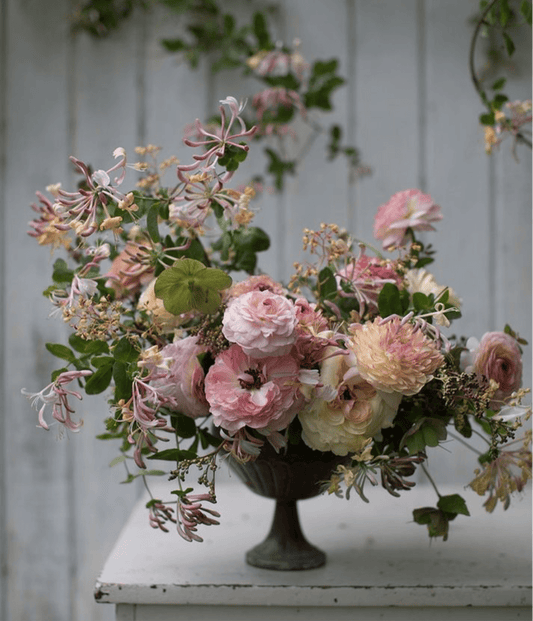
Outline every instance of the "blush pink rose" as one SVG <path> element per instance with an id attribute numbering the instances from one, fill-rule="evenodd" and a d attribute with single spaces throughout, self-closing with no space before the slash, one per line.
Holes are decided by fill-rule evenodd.
<path id="1" fill-rule="evenodd" d="M 176 408 L 182 413 L 193 418 L 209 415 L 209 405 L 206 399 L 204 386 L 205 376 L 203 368 L 198 359 L 198 355 L 207 352 L 206 348 L 198 343 L 198 337 L 190 336 L 167 345 L 160 352 L 162 358 L 170 358 L 171 362 L 167 371 L 158 370 L 156 378 L 150 382 L 153 387 L 176 403 Z"/>
<path id="2" fill-rule="evenodd" d="M 520 388 L 522 377 L 522 363 L 521 354 L 518 344 L 514 338 L 503 332 L 486 332 L 479 343 L 475 338 L 468 339 L 467 344 L 469 351 L 463 352 L 461 356 L 461 368 L 468 373 L 475 373 L 497 382 L 499 386 L 490 407 L 494 407 L 499 402 L 504 401 L 514 392 Z"/>
<path id="3" fill-rule="evenodd" d="M 374 221 L 374 235 L 376 239 L 381 240 L 385 249 L 405 245 L 408 240 L 406 233 L 408 228 L 418 231 L 435 230 L 431 223 L 442 219 L 439 206 L 435 204 L 431 196 L 417 189 L 411 189 L 395 193 L 388 202 L 380 206 Z"/>
<path id="4" fill-rule="evenodd" d="M 224 314 L 222 332 L 229 342 L 240 345 L 247 355 L 257 358 L 284 355 L 289 352 L 297 338 L 296 327 L 298 323 L 297 312 L 293 303 L 285 297 L 268 291 L 257 291 L 253 290 L 240 296 L 230 302 Z"/>
<path id="5" fill-rule="evenodd" d="M 290 355 L 257 359 L 249 357 L 238 345 L 234 345 L 217 356 L 205 379 L 205 392 L 213 417 L 214 424 L 233 434 L 245 426 L 256 429 L 267 435 L 271 432 L 285 430 L 296 414 L 302 401 L 298 380 L 299 366 L 296 360 Z"/>

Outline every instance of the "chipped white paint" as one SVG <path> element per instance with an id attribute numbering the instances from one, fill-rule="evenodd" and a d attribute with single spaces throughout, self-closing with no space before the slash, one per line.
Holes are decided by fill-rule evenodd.
<path id="1" fill-rule="evenodd" d="M 64 325 L 46 318 L 50 307 L 40 293 L 50 279 L 52 259 L 25 234 L 35 191 L 59 180 L 72 185 L 67 156 L 73 154 L 101 167 L 111 160 L 113 148 L 153 142 L 182 157 L 181 128 L 193 118 L 214 111 L 218 97 L 246 95 L 247 89 L 228 73 L 212 77 L 204 66 L 194 74 L 161 51 L 158 40 L 174 33 L 174 21 L 158 11 L 134 18 L 108 40 L 97 43 L 84 35 L 70 39 L 67 18 L 72 1 L 4 0 L 0 3 L 0 127 L 1 335 L 3 355 L 0 371 L 2 402 L 0 421 L 0 551 L 2 560 L 0 603 L 1 621 L 101 621 L 112 618 L 112 608 L 93 604 L 93 582 L 136 497 L 134 487 L 117 485 L 124 473 L 106 468 L 115 453 L 115 446 L 95 441 L 106 408 L 105 399 L 85 399 L 81 412 L 86 422 L 82 433 L 62 441 L 35 428 L 35 417 L 19 388 L 38 389 L 46 384 L 57 362 L 44 350 L 44 342 L 64 339 Z M 273 233 L 273 245 L 261 265 L 278 277 L 287 277 L 291 263 L 299 257 L 301 227 L 315 227 L 323 220 L 335 220 L 363 239 L 371 240 L 374 209 L 397 190 L 418 186 L 432 194 L 443 207 L 445 218 L 431 241 L 439 249 L 435 269 L 440 282 L 449 282 L 463 298 L 465 311 L 460 331 L 480 337 L 485 330 L 501 329 L 505 320 L 531 341 L 531 155 L 522 149 L 518 165 L 505 145 L 492 161 L 483 153 L 482 134 L 475 121 L 481 109 L 466 74 L 470 16 L 477 8 L 478 0 L 281 0 L 277 23 L 279 37 L 302 39 L 302 51 L 309 59 L 338 57 L 349 83 L 334 96 L 335 111 L 326 122 L 341 122 L 375 174 L 350 187 L 343 162 L 324 167 L 322 136 L 283 196 L 263 198 L 259 224 Z M 461 450 L 451 455 L 439 450 L 430 460 L 437 479 L 445 482 L 473 469 L 473 456 Z M 522 99 L 531 95 L 530 41 L 524 42 L 525 68 L 508 81 L 509 95 Z M 233 6 L 250 12 L 252 4 L 243 0 L 226 0 Z M 527 355 L 524 377 L 531 378 L 531 356 Z"/>
<path id="2" fill-rule="evenodd" d="M 200 606 L 205 614 L 204 619 L 224 619 L 237 608 L 253 607 L 259 619 L 268 618 L 263 608 L 274 618 L 301 618 L 317 607 L 326 612 L 322 618 L 347 619 L 347 610 L 357 615 L 359 608 L 370 609 L 373 618 L 400 618 L 376 615 L 376 609 L 385 616 L 390 607 L 425 610 L 426 618 L 447 619 L 464 614 L 466 608 L 482 608 L 490 619 L 494 610 L 508 609 L 509 614 L 523 613 L 531 603 L 531 538 L 529 497 L 505 515 L 500 511 L 488 516 L 481 507 L 482 500 L 472 492 L 465 494 L 471 517 L 460 516 L 451 524 L 449 540 L 429 542 L 426 529 L 411 522 L 411 509 L 434 503 L 434 491 L 420 487 L 408 493 L 399 501 L 380 489 L 369 490 L 370 504 L 365 504 L 357 498 L 348 501 L 329 496 L 299 502 L 299 509 L 303 529 L 308 539 L 328 554 L 326 567 L 303 572 L 281 572 L 258 569 L 245 565 L 244 552 L 267 534 L 275 502 L 256 496 L 242 485 L 224 484 L 218 492 L 221 525 L 202 529 L 203 545 L 192 545 L 146 527 L 146 509 L 141 501 L 120 535 L 96 585 L 97 601 L 125 605 L 135 606 L 136 620 L 147 618 L 152 606 L 162 606 L 158 619 L 171 619 L 180 610 L 185 617 Z M 521 618 L 504 614 L 500 619 Z M 453 493 L 447 487 L 442 493 Z"/>

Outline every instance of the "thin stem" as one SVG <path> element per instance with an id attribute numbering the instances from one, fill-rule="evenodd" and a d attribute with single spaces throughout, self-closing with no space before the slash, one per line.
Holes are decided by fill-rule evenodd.
<path id="1" fill-rule="evenodd" d="M 441 495 L 438 490 L 436 484 L 431 476 L 428 471 L 424 464 L 421 464 L 421 467 L 434 489 L 439 498 L 441 498 Z"/>
<path id="2" fill-rule="evenodd" d="M 474 452 L 479 455 L 483 455 L 481 454 L 483 453 L 474 448 L 460 437 L 448 431 L 448 435 L 465 446 L 467 447 Z"/>
<path id="3" fill-rule="evenodd" d="M 486 105 L 490 113 L 490 105 L 485 92 L 482 88 L 480 83 L 475 73 L 474 59 L 476 42 L 482 26 L 485 22 L 486 17 L 492 8 L 499 0 L 492 0 L 485 10 L 476 26 L 471 42 L 469 54 L 469 64 L 471 79 L 478 94 L 485 106 Z"/>

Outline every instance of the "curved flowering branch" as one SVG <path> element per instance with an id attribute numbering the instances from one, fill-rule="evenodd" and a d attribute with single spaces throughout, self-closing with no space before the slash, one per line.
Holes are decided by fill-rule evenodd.
<path id="1" fill-rule="evenodd" d="M 31 400 L 31 405 L 36 409 L 42 404 L 38 412 L 39 427 L 40 426 L 48 431 L 49 427 L 44 418 L 44 413 L 48 405 L 52 407 L 52 417 L 62 424 L 71 431 L 78 432 L 84 422 L 75 423 L 70 416 L 74 413 L 74 409 L 69 404 L 68 397 L 73 396 L 80 400 L 82 399 L 82 395 L 78 392 L 67 389 L 65 386 L 78 379 L 92 375 L 92 371 L 88 370 L 81 370 L 79 371 L 67 371 L 62 373 L 52 382 L 39 392 L 35 393 L 22 389 L 22 393 Z"/>

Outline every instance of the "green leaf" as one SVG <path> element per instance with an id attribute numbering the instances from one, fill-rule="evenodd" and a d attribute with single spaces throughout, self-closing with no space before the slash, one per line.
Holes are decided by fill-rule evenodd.
<path id="1" fill-rule="evenodd" d="M 257 252 L 266 251 L 270 246 L 270 239 L 267 233 L 258 227 L 250 227 L 240 232 L 239 236 L 235 236 L 236 245 L 241 248 L 245 248 Z"/>
<path id="2" fill-rule="evenodd" d="M 221 299 L 218 290 L 228 288 L 232 282 L 231 277 L 221 270 L 213 268 L 208 268 L 200 262 L 193 259 L 180 259 L 171 267 L 162 272 L 157 279 L 155 286 L 155 293 L 157 297 L 162 299 L 166 310 L 176 315 L 195 309 L 208 314 L 215 312 L 220 305 Z"/>
<path id="3" fill-rule="evenodd" d="M 422 311 L 427 309 L 431 307 L 431 305 L 428 296 L 420 292 L 415 292 L 413 295 L 413 306 L 416 311 Z"/>
<path id="4" fill-rule="evenodd" d="M 148 455 L 146 459 L 153 460 L 164 460 L 178 462 L 185 460 L 190 460 L 196 458 L 197 454 L 194 452 L 186 450 L 174 449 L 167 449 Z"/>
<path id="5" fill-rule="evenodd" d="M 502 36 L 503 36 L 507 52 L 509 56 L 512 56 L 515 51 L 515 47 L 514 43 L 510 37 L 507 32 L 502 32 Z"/>
<path id="6" fill-rule="evenodd" d="M 467 508 L 465 500 L 458 494 L 451 494 L 453 495 L 441 496 L 437 504 L 438 508 L 447 513 L 456 514 L 461 514 L 469 516 L 470 514 Z"/>
<path id="7" fill-rule="evenodd" d="M 150 208 L 147 214 L 147 230 L 150 237 L 156 243 L 160 242 L 160 237 L 158 227 L 159 210 L 160 204 L 155 202 Z"/>
<path id="8" fill-rule="evenodd" d="M 272 47 L 270 36 L 268 31 L 267 24 L 264 14 L 260 12 L 256 12 L 253 17 L 253 32 L 257 40 L 257 47 L 262 50 L 265 50 Z"/>
<path id="9" fill-rule="evenodd" d="M 500 90 L 504 87 L 506 82 L 506 78 L 505 77 L 501 77 L 493 83 L 492 88 L 494 91 Z"/>
<path id="10" fill-rule="evenodd" d="M 520 11 L 524 17 L 527 23 L 531 26 L 532 24 L 532 5 L 530 1 L 528 0 L 522 0 L 521 4 L 520 5 Z"/>
<path id="11" fill-rule="evenodd" d="M 52 278 L 55 283 L 71 283 L 74 275 L 74 271 L 69 269 L 66 262 L 62 259 L 57 259 L 54 263 L 53 267 L 53 271 Z"/>
<path id="12" fill-rule="evenodd" d="M 136 362 L 139 356 L 139 352 L 126 337 L 122 337 L 115 346 L 113 350 L 113 356 L 116 361 L 124 363 L 129 363 Z"/>
<path id="13" fill-rule="evenodd" d="M 114 396 L 116 401 L 123 399 L 127 402 L 132 394 L 132 380 L 127 372 L 127 365 L 122 362 L 115 362 L 113 366 L 112 375 L 115 386 L 115 391 Z"/>
<path id="14" fill-rule="evenodd" d="M 68 362 L 75 363 L 77 359 L 72 350 L 64 345 L 55 343 L 46 343 L 45 346 L 47 350 L 55 356 L 61 359 L 67 360 Z"/>
<path id="15" fill-rule="evenodd" d="M 176 431 L 177 435 L 182 438 L 190 438 L 196 435 L 196 425 L 194 419 L 183 414 L 179 413 L 171 413 L 171 419 L 172 425 Z"/>
<path id="16" fill-rule="evenodd" d="M 402 439 L 400 445 L 407 447 L 411 455 L 425 451 L 426 446 L 434 447 L 446 439 L 447 435 L 445 423 L 441 419 L 427 417 L 423 417 L 418 420 L 405 434 Z"/>
<path id="17" fill-rule="evenodd" d="M 112 378 L 113 366 L 110 365 L 99 367 L 96 372 L 88 378 L 85 387 L 85 391 L 87 395 L 95 394 L 99 394 L 108 388 Z"/>
<path id="18" fill-rule="evenodd" d="M 494 112 L 490 112 L 492 113 L 485 113 L 480 115 L 479 119 L 481 124 L 491 126 L 495 124 L 495 117 Z"/>
<path id="19" fill-rule="evenodd" d="M 383 287 L 378 297 L 378 301 L 379 315 L 383 318 L 396 314 L 401 316 L 403 314 L 401 297 L 398 288 L 393 283 L 386 283 Z"/>
<path id="20" fill-rule="evenodd" d="M 448 538 L 449 520 L 450 519 L 443 511 L 430 507 L 426 507 L 413 510 L 413 518 L 416 523 L 423 525 L 427 525 L 429 536 L 432 538 L 441 536 L 445 542 Z"/>
<path id="21" fill-rule="evenodd" d="M 332 296 L 337 294 L 338 287 L 337 286 L 337 282 L 334 275 L 332 271 L 329 267 L 324 267 L 320 272 L 318 276 L 318 280 L 320 296 L 321 298 L 325 299 Z"/>
<path id="22" fill-rule="evenodd" d="M 162 39 L 161 42 L 162 46 L 169 52 L 180 52 L 184 50 L 188 47 L 186 43 L 181 39 L 175 38 L 177 39 Z"/>
<path id="23" fill-rule="evenodd" d="M 74 350 L 82 354 L 93 354 L 106 353 L 109 351 L 109 347 L 105 341 L 91 340 L 86 340 L 75 334 L 71 334 L 69 337 L 69 343 Z"/>
<path id="24" fill-rule="evenodd" d="M 112 467 L 120 463 L 122 463 L 126 460 L 126 456 L 124 455 L 120 455 L 116 457 L 109 463 L 109 467 Z"/>

